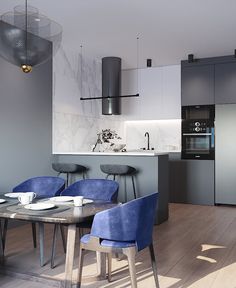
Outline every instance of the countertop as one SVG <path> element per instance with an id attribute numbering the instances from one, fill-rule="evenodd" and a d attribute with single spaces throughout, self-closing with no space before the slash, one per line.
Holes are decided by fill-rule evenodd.
<path id="1" fill-rule="evenodd" d="M 149 156 L 147 157 L 163 155 L 176 152 L 180 152 L 178 151 L 170 151 L 172 152 L 164 151 L 156 151 L 151 150 L 149 151 L 136 151 L 118 152 L 53 152 L 54 155 L 79 155 L 98 156 Z"/>

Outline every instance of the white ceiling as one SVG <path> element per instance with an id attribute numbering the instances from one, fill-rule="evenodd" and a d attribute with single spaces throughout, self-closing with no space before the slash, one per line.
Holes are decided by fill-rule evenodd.
<path id="1" fill-rule="evenodd" d="M 29 4 L 38 8 L 41 13 L 63 25 L 63 45 L 79 51 L 82 43 L 84 53 L 95 57 L 118 56 L 122 58 L 123 69 L 137 67 L 137 43 L 136 38 L 139 34 L 139 67 L 145 67 L 147 58 L 153 58 L 153 66 L 177 64 L 183 59 L 187 59 L 187 55 L 192 53 L 198 58 L 209 57 L 233 54 L 236 47 L 236 0 L 230 0 L 28 0 Z M 15 5 L 24 4 L 24 0 L 1 0 L 0 9 L 1 14 L 12 9 Z"/>

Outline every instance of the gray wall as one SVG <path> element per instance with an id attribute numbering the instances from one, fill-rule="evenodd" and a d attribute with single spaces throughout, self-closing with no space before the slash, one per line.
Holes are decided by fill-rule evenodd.
<path id="1" fill-rule="evenodd" d="M 17 67 L 0 58 L 0 191 L 3 192 L 9 191 L 20 182 L 33 176 L 50 175 L 55 174 L 51 168 L 52 138 L 52 60 L 47 61 L 46 63 L 34 68 L 31 73 L 25 74 Z"/>

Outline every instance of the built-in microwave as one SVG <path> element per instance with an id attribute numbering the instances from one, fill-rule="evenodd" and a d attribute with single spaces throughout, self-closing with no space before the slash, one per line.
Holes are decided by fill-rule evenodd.
<path id="1" fill-rule="evenodd" d="M 215 109 L 214 105 L 197 105 L 195 106 L 183 106 L 182 109 L 182 152 L 181 150 L 182 159 L 200 159 L 198 160 L 210 159 L 214 160 L 215 156 L 215 138 L 214 127 Z"/>

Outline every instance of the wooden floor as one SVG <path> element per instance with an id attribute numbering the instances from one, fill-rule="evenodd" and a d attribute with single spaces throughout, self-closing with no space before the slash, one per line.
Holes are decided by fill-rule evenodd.
<path id="1" fill-rule="evenodd" d="M 201 206 L 178 204 L 170 204 L 170 216 L 168 221 L 158 226 L 155 226 L 154 233 L 154 243 L 158 264 L 158 270 L 160 285 L 161 288 L 236 288 L 236 208 L 232 207 L 217 207 Z M 56 260 L 57 267 L 52 270 L 48 262 L 43 268 L 39 268 L 39 260 L 38 249 L 32 249 L 31 231 L 29 225 L 25 225 L 20 227 L 9 230 L 7 242 L 6 253 L 7 258 L 5 268 L 1 268 L 1 272 L 8 275 L 0 275 L 0 288 L 16 288 L 42 288 L 42 282 L 44 288 L 59 287 L 58 281 L 44 280 L 45 277 L 56 280 L 63 279 L 64 263 L 64 256 L 61 249 L 61 241 L 58 241 L 58 254 Z M 101 281 L 87 283 L 83 283 L 82 287 L 93 288 L 100 287 L 113 288 L 130 287 L 128 269 L 126 260 L 119 261 L 113 258 L 113 282 Z M 138 281 L 138 287 L 150 288 L 155 287 L 152 272 L 150 266 L 150 261 L 148 251 L 144 250 L 137 257 L 136 262 Z M 83 274 L 90 275 L 96 273 L 96 261 L 95 254 L 90 252 L 85 257 L 85 262 Z M 48 225 L 46 231 L 46 260 L 49 261 L 52 230 L 52 226 Z M 76 261 L 74 267 L 74 277 L 76 277 L 77 271 Z M 31 281 L 25 280 L 30 277 Z"/>

